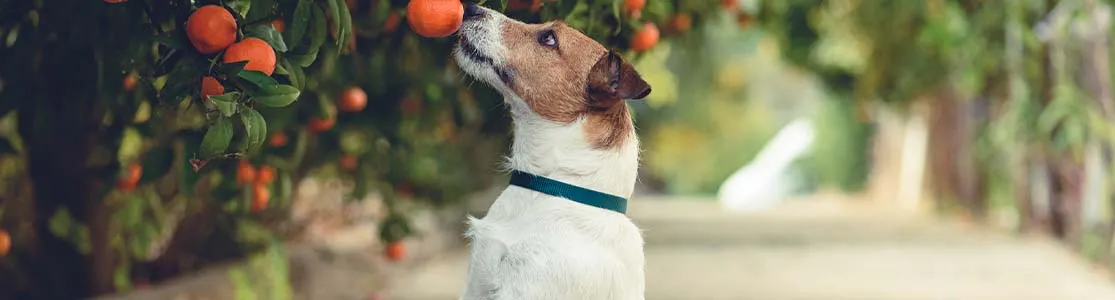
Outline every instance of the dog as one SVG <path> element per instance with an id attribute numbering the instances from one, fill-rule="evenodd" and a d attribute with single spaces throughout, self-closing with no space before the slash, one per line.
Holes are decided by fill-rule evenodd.
<path id="1" fill-rule="evenodd" d="M 470 218 L 466 236 L 470 241 L 470 260 L 466 286 L 460 299 L 523 300 L 564 300 L 645 299 L 643 239 L 640 229 L 624 214 L 626 200 L 633 192 L 639 160 L 639 145 L 625 99 L 644 99 L 652 89 L 621 56 L 562 22 L 527 24 L 513 20 L 495 11 L 473 4 L 467 4 L 453 56 L 462 71 L 500 91 L 513 119 L 513 143 L 505 167 L 512 172 L 511 184 L 495 201 L 483 219 Z"/>

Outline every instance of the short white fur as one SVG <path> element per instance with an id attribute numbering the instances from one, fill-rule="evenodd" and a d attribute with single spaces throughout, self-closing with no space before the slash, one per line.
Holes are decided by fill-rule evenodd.
<path id="1" fill-rule="evenodd" d="M 467 236 L 471 241 L 470 264 L 467 281 L 461 299 L 524 300 L 614 299 L 619 300 L 645 299 L 643 240 L 640 230 L 625 215 L 510 185 L 495 201 L 483 219 L 470 218 Z M 513 119 L 514 141 L 504 167 L 540 175 L 571 184 L 623 197 L 631 197 L 637 174 L 639 149 L 637 137 L 632 133 L 618 148 L 596 149 L 588 142 L 583 118 L 568 124 L 552 122 L 532 111 L 526 103 L 501 81 L 491 65 L 475 61 L 458 48 L 454 54 L 461 69 L 472 76 L 491 85 L 503 94 Z M 507 67 L 507 49 L 501 44 L 500 27 L 506 22 L 517 22 L 486 8 L 484 18 L 466 21 L 459 32 L 498 67 Z"/>

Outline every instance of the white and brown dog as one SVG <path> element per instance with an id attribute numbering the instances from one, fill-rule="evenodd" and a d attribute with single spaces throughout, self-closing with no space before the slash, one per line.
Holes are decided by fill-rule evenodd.
<path id="1" fill-rule="evenodd" d="M 564 23 L 524 24 L 478 5 L 467 5 L 454 56 L 462 70 L 502 92 L 513 119 L 514 141 L 506 166 L 512 173 L 512 184 L 495 201 L 483 219 L 470 218 L 471 258 L 466 287 L 460 299 L 561 300 L 645 299 L 644 260 L 642 233 L 623 212 L 633 191 L 637 172 L 639 147 L 625 99 L 641 99 L 650 93 L 650 86 L 620 56 Z"/>

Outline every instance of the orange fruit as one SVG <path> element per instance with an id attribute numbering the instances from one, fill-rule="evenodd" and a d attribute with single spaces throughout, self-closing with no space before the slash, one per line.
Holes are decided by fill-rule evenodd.
<path id="1" fill-rule="evenodd" d="M 251 183 L 255 181 L 257 177 L 256 170 L 247 160 L 240 160 L 237 169 L 237 183 L 241 185 Z"/>
<path id="2" fill-rule="evenodd" d="M 200 52 L 204 54 L 211 54 L 219 52 L 228 47 L 235 42 L 237 31 L 237 26 L 236 21 L 230 12 L 226 9 L 217 5 L 207 5 L 199 8 L 192 13 L 188 18 L 186 24 L 186 30 L 187 36 L 192 45 Z"/>
<path id="3" fill-rule="evenodd" d="M 644 52 L 650 49 L 659 42 L 660 33 L 657 27 L 654 23 L 648 22 L 644 24 L 643 28 L 638 30 L 631 41 L 631 49 L 637 52 Z"/>
<path id="4" fill-rule="evenodd" d="M 752 21 L 752 17 L 747 13 L 742 12 L 737 15 L 737 23 L 741 29 L 747 29 L 751 27 Z"/>
<path id="5" fill-rule="evenodd" d="M 261 165 L 258 169 L 256 175 L 256 183 L 263 184 L 271 184 L 274 180 L 276 175 L 276 171 L 273 167 L 266 165 Z"/>
<path id="6" fill-rule="evenodd" d="M 270 190 L 265 184 L 257 183 L 252 186 L 251 203 L 250 212 L 257 212 L 261 211 L 266 208 L 269 202 L 270 198 Z"/>
<path id="7" fill-rule="evenodd" d="M 410 26 L 416 33 L 422 36 L 432 38 L 437 38 L 449 36 L 458 30 L 463 21 L 464 9 L 462 3 L 458 0 L 412 0 L 407 6 L 407 19 Z"/>
<path id="8" fill-rule="evenodd" d="M 390 242 L 386 247 L 385 252 L 386 257 L 390 260 L 395 261 L 399 261 L 405 258 L 406 252 L 405 244 L 400 241 Z"/>
<path id="9" fill-rule="evenodd" d="M 358 158 L 350 154 L 343 154 L 339 160 L 339 165 L 342 170 L 347 171 L 351 171 L 355 170 L 358 166 Z"/>
<path id="10" fill-rule="evenodd" d="M 641 13 L 646 4 L 647 0 L 624 0 L 624 11 L 633 16 L 634 17 L 638 17 Z"/>
<path id="11" fill-rule="evenodd" d="M 528 8 L 530 12 L 536 12 L 540 11 L 542 2 L 541 0 L 510 0 L 508 3 L 508 10 L 528 10 Z"/>
<path id="12" fill-rule="evenodd" d="M 401 102 L 400 107 L 401 112 L 405 116 L 410 116 L 418 114 L 423 108 L 422 98 L 412 97 L 407 97 Z"/>
<path id="13" fill-rule="evenodd" d="M 10 235 L 5 229 L 0 229 L 0 256 L 6 256 L 10 252 L 12 244 Z"/>
<path id="14" fill-rule="evenodd" d="M 116 187 L 123 191 L 129 191 L 134 190 L 138 183 L 142 175 L 142 166 L 137 164 L 133 164 L 128 166 L 123 175 L 117 179 Z"/>
<path id="15" fill-rule="evenodd" d="M 740 0 L 721 0 L 722 7 L 726 10 L 734 10 L 738 8 L 738 1 Z"/>
<path id="16" fill-rule="evenodd" d="M 336 122 L 336 118 L 326 118 L 314 117 L 309 120 L 308 125 L 309 130 L 314 133 L 318 133 L 327 131 L 333 127 Z"/>
<path id="17" fill-rule="evenodd" d="M 221 95 L 225 93 L 225 89 L 221 83 L 215 78 L 211 76 L 204 76 L 202 79 L 202 86 L 201 88 L 202 96 L 208 98 L 206 97 L 212 96 Z"/>
<path id="18" fill-rule="evenodd" d="M 284 32 L 285 28 L 285 21 L 281 19 L 277 19 L 273 21 L 272 20 L 271 24 L 273 28 L 277 31 L 281 33 Z"/>
<path id="19" fill-rule="evenodd" d="M 260 38 L 247 38 L 239 42 L 230 45 L 224 54 L 223 62 L 227 64 L 244 61 L 248 61 L 244 68 L 246 70 L 260 71 L 269 76 L 272 74 L 275 68 L 277 57 L 272 47 Z"/>
<path id="20" fill-rule="evenodd" d="M 134 73 L 136 72 L 131 72 L 124 77 L 123 82 L 123 87 L 126 92 L 133 92 L 138 82 L 138 76 Z"/>
<path id="21" fill-rule="evenodd" d="M 338 108 L 344 112 L 358 112 L 364 109 L 367 104 L 367 94 L 359 87 L 354 86 L 346 89 L 342 92 L 338 100 Z"/>
<path id="22" fill-rule="evenodd" d="M 287 136 L 284 132 L 279 131 L 272 134 L 268 141 L 269 141 L 269 145 L 273 147 L 278 148 L 286 146 L 289 142 L 289 138 Z"/>
<path id="23" fill-rule="evenodd" d="M 398 27 L 401 22 L 401 18 L 399 14 L 395 11 L 391 11 L 386 18 L 384 24 L 384 31 L 388 33 L 394 32 Z"/>
<path id="24" fill-rule="evenodd" d="M 683 33 L 688 31 L 692 26 L 692 18 L 687 14 L 675 14 L 670 21 L 670 27 L 674 32 L 679 33 Z"/>

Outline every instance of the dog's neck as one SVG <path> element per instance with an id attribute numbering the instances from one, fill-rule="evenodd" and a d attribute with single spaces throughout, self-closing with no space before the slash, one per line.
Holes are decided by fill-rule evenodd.
<path id="1" fill-rule="evenodd" d="M 624 135 L 622 141 L 612 147 L 602 148 L 593 146 L 589 139 L 585 126 L 594 116 L 588 114 L 569 124 L 564 124 L 546 120 L 515 99 L 508 99 L 514 127 L 513 143 L 510 155 L 507 160 L 507 168 L 531 173 L 586 188 L 627 198 L 631 196 L 636 181 L 639 151 L 637 138 L 633 131 L 631 120 L 625 109 L 620 113 L 625 114 L 621 122 L 613 122 L 608 126 L 627 126 L 624 130 L 632 133 Z"/>

